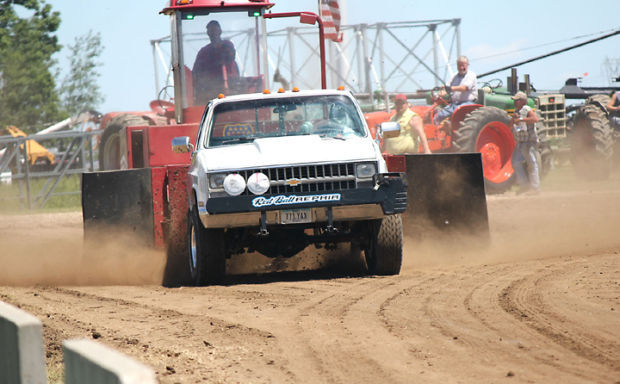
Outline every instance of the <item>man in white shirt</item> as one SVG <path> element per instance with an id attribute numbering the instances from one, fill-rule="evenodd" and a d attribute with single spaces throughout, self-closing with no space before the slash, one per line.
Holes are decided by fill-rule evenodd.
<path id="1" fill-rule="evenodd" d="M 540 191 L 540 180 L 539 173 L 540 167 L 537 150 L 537 136 L 535 125 L 539 120 L 533 109 L 527 105 L 527 95 L 523 92 L 519 91 L 512 97 L 515 105 L 515 111 L 512 117 L 513 132 L 516 143 L 513 153 L 511 162 L 519 185 L 518 193 L 538 194 Z"/>
<path id="2" fill-rule="evenodd" d="M 457 60 L 458 73 L 454 75 L 449 84 L 444 86 L 442 89 L 451 94 L 451 103 L 445 107 L 436 114 L 434 119 L 435 125 L 437 125 L 446 118 L 450 117 L 457 108 L 462 105 L 475 103 L 477 96 L 477 75 L 472 71 L 468 70 L 469 64 L 467 56 L 460 56 Z"/>

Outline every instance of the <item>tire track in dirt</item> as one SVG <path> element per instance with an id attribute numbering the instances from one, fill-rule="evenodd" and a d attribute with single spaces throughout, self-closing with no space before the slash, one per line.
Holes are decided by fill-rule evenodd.
<path id="1" fill-rule="evenodd" d="M 373 319 L 372 303 L 372 294 L 393 284 L 388 281 L 370 278 L 371 279 L 360 279 L 352 286 L 342 286 L 337 292 L 326 295 L 302 308 L 295 320 L 299 334 L 305 344 L 310 348 L 310 352 L 318 367 L 321 378 L 317 381 L 332 383 L 353 382 L 362 383 L 380 380 L 392 382 L 399 382 L 394 375 L 394 371 L 386 369 L 385 364 L 378 363 L 372 356 L 372 351 L 383 346 L 375 342 L 374 337 L 368 340 L 368 334 L 359 334 L 356 330 L 358 326 L 357 322 L 350 319 L 360 320 L 366 324 L 363 330 L 367 330 Z M 325 333 L 324 337 L 316 338 L 316 329 L 322 329 Z M 315 314 L 312 318 L 306 315 L 309 313 Z M 376 332 L 381 329 L 372 329 Z"/>
<path id="2" fill-rule="evenodd" d="M 559 265 L 552 265 L 543 270 L 515 281 L 501 291 L 500 304 L 504 310 L 522 323 L 575 355 L 578 360 L 588 360 L 591 364 L 584 363 L 563 365 L 563 368 L 575 375 L 590 379 L 597 377 L 601 380 L 612 380 L 614 378 L 599 374 L 608 370 L 600 370 L 600 365 L 605 365 L 617 372 L 620 367 L 620 326 L 610 331 L 617 336 L 611 337 L 607 330 L 584 326 L 579 320 L 584 317 L 583 308 L 592 309 L 582 297 L 573 301 L 585 301 L 576 306 L 582 310 L 573 313 L 564 306 L 553 305 L 554 300 L 549 300 L 557 291 L 557 286 L 573 285 L 579 272 L 583 271 L 585 264 L 595 268 L 600 264 L 615 265 L 616 268 L 604 268 L 619 278 L 617 255 L 575 260 Z M 607 306 L 606 310 L 599 309 L 586 314 L 590 318 L 613 316 Z M 566 298 L 558 302 L 567 303 Z M 569 296 L 566 290 L 564 295 Z"/>
<path id="3" fill-rule="evenodd" d="M 341 343 L 346 335 L 342 327 L 342 316 L 351 300 L 356 300 L 360 292 L 368 292 L 368 280 L 359 278 L 339 279 L 327 281 L 302 283 L 307 294 L 309 289 L 312 295 L 306 295 L 305 300 L 286 310 L 280 321 L 274 324 L 277 328 L 277 334 L 282 334 L 278 341 L 287 359 L 287 366 L 295 376 L 294 382 L 303 383 L 313 383 L 317 382 L 334 383 L 346 382 L 351 380 L 355 382 L 372 382 L 371 378 L 376 376 L 366 376 L 359 373 L 360 369 L 365 370 L 369 364 L 376 370 L 381 368 L 356 351 L 347 347 L 344 353 L 342 344 L 349 346 L 348 342 Z M 270 288 L 278 290 L 284 288 L 276 284 Z M 356 293 L 351 297 L 352 292 Z"/>
<path id="4" fill-rule="evenodd" d="M 475 382 L 485 382 L 497 380 L 507 376 L 518 376 L 520 380 L 577 383 L 594 379 L 600 382 L 614 382 L 610 372 L 617 371 L 617 364 L 603 369 L 598 363 L 584 362 L 582 358 L 554 340 L 541 339 L 539 331 L 524 323 L 521 317 L 507 312 L 502 303 L 502 295 L 506 289 L 525 279 L 542 282 L 548 282 L 545 265 L 558 269 L 566 261 L 554 259 L 543 263 L 531 262 L 525 264 L 466 267 L 431 273 L 432 279 L 387 301 L 382 311 L 383 320 L 401 339 L 417 343 L 418 357 L 430 362 L 424 376 L 430 382 L 438 382 L 437 371 L 454 373 L 447 381 L 463 380 Z M 619 356 L 618 343 L 609 343 L 610 335 L 604 335 L 597 339 L 592 338 L 591 344 L 605 347 L 610 356 Z M 575 322 L 567 333 L 567 338 L 574 334 L 589 334 L 588 324 L 593 324 L 591 319 L 581 324 Z M 527 302 L 532 313 L 545 313 L 545 307 L 535 302 L 536 308 Z M 402 327 L 408 316 L 417 320 L 417 328 Z M 531 292 L 545 294 L 548 290 L 546 285 L 532 286 Z M 547 323 L 562 325 L 559 318 L 545 318 Z M 468 366 L 467 372 L 454 372 L 454 366 Z M 571 273 L 558 278 L 558 282 L 570 282 Z M 604 318 L 603 323 L 612 324 L 613 320 Z M 559 305 L 566 301 L 553 299 Z M 580 302 L 575 306 L 581 309 L 584 303 Z M 578 336 L 576 343 L 582 338 L 587 336 Z M 588 258 L 583 263 L 594 261 Z M 616 286 L 616 300 L 619 293 Z M 616 280 L 611 276 L 608 281 Z"/>
<path id="5" fill-rule="evenodd" d="M 128 300 L 103 297 L 73 289 L 41 287 L 34 290 L 33 299 L 24 304 L 23 294 L 19 300 L 24 309 L 40 317 L 46 326 L 60 330 L 68 329 L 72 331 L 63 337 L 84 337 L 96 339 L 133 356 L 140 356 L 139 360 L 154 367 L 161 382 L 228 382 L 232 380 L 241 380 L 251 374 L 248 370 L 257 365 L 266 366 L 272 364 L 273 358 L 259 353 L 255 350 L 248 351 L 244 344 L 248 343 L 255 346 L 268 345 L 264 349 L 273 349 L 269 344 L 274 344 L 273 335 L 235 323 L 226 322 L 212 317 L 189 315 L 174 310 L 155 307 Z M 254 380 L 266 383 L 272 382 L 274 376 L 260 380 L 260 375 Z M 12 301 L 10 294 L 2 300 Z"/>
<path id="6" fill-rule="evenodd" d="M 467 313 L 467 298 L 469 293 L 478 286 L 492 282 L 496 274 L 504 272 L 507 268 L 476 267 L 463 270 L 447 270 L 433 271 L 425 281 L 413 291 L 406 292 L 406 296 L 396 298 L 388 303 L 383 310 L 384 322 L 395 329 L 402 339 L 416 341 L 418 356 L 426 361 L 427 365 L 421 373 L 425 379 L 434 382 L 452 382 L 465 379 L 476 382 L 492 381 L 506 375 L 509 369 L 497 361 L 496 344 L 501 342 L 500 336 L 490 332 L 486 325 Z M 405 314 L 416 320 L 416 327 L 407 327 L 397 326 L 407 320 Z M 468 366 L 467 372 L 454 372 L 453 366 Z"/>
<path id="7" fill-rule="evenodd" d="M 416 273 L 412 276 L 405 274 L 396 278 L 378 278 L 368 290 L 351 302 L 343 317 L 343 326 L 352 337 L 363 341 L 360 350 L 365 350 L 371 360 L 385 371 L 377 379 L 392 383 L 408 383 L 412 381 L 412 377 L 426 366 L 425 360 L 419 358 L 414 340 L 402 339 L 384 319 L 385 308 L 396 298 L 401 296 L 426 283 L 428 277 L 423 274 Z M 411 319 L 400 326 L 411 326 Z"/>

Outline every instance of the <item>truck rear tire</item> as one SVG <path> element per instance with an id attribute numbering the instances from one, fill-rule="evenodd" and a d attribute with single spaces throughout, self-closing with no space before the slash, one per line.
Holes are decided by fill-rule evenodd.
<path id="1" fill-rule="evenodd" d="M 463 121 L 456 134 L 454 145 L 458 152 L 479 152 L 482 156 L 484 178 L 487 193 L 502 193 L 511 188 L 515 181 L 514 171 L 511 165 L 511 159 L 515 144 L 509 117 L 507 113 L 499 108 L 487 106 L 479 108 L 471 112 Z"/>
<path id="2" fill-rule="evenodd" d="M 188 239 L 188 251 L 187 255 L 188 259 L 189 276 L 193 285 L 200 286 L 219 283 L 224 279 L 226 270 L 226 261 L 224 235 L 224 231 L 219 229 L 208 229 L 204 228 L 200 220 L 196 209 L 191 209 L 188 213 L 188 229 L 187 233 Z"/>
<path id="3" fill-rule="evenodd" d="M 129 167 L 127 155 L 128 151 L 127 144 L 126 128 L 129 126 L 140 126 L 149 125 L 149 121 L 140 116 L 129 114 L 121 114 L 111 119 L 109 123 L 105 128 L 101 136 L 101 140 L 99 146 L 99 170 L 109 170 L 128 169 Z"/>
<path id="4" fill-rule="evenodd" d="M 571 155 L 571 160 L 578 176 L 588 180 L 602 180 L 608 178 L 611 170 L 613 153 L 613 148 L 614 142 L 613 131 L 604 108 L 609 101 L 609 97 L 602 95 L 595 95 L 588 98 L 585 105 L 579 108 L 575 114 L 570 141 Z"/>
<path id="5" fill-rule="evenodd" d="M 399 274 L 402 264 L 403 231 L 402 224 L 402 220 L 400 215 L 389 215 L 380 220 L 374 221 L 369 224 L 370 239 L 364 253 L 368 273 L 375 275 L 395 275 Z"/>

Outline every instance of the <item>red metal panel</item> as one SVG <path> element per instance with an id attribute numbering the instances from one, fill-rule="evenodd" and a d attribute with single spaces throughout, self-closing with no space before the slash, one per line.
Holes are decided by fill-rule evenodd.
<path id="1" fill-rule="evenodd" d="M 203 111 L 204 113 L 205 106 L 191 106 L 189 107 L 184 109 L 183 112 L 183 118 L 185 123 L 190 124 L 194 123 L 195 124 L 199 123 L 202 117 Z M 194 99 L 189 99 L 192 100 Z"/>
<path id="2" fill-rule="evenodd" d="M 162 10 L 160 13 L 169 13 L 174 10 L 180 10 L 195 11 L 203 9 L 207 9 L 211 12 L 228 11 L 233 8 L 250 9 L 258 9 L 263 8 L 267 9 L 275 5 L 267 0 L 226 0 L 225 2 L 220 0 L 169 0 L 169 6 Z"/>
<path id="3" fill-rule="evenodd" d="M 387 167 L 389 172 L 406 172 L 406 159 L 404 155 L 393 155 L 385 153 L 384 152 L 383 156 L 386 162 Z"/>
<path id="4" fill-rule="evenodd" d="M 198 124 L 179 124 L 181 125 L 159 126 L 149 126 L 147 130 L 146 144 L 148 149 L 146 166 L 154 167 L 163 166 L 174 164 L 190 164 L 190 153 L 174 153 L 171 148 L 172 138 L 180 136 L 190 136 L 190 142 L 194 143 L 195 141 L 198 129 Z"/>
<path id="5" fill-rule="evenodd" d="M 186 241 L 188 201 L 187 178 L 187 173 L 190 166 L 167 166 L 168 184 L 168 222 L 169 224 L 167 237 L 168 247 L 175 249 L 182 249 L 185 241 Z"/>
<path id="6" fill-rule="evenodd" d="M 165 244 L 164 235 L 165 212 L 166 198 L 166 167 L 151 168 L 152 197 L 153 205 L 153 220 L 154 242 L 154 246 L 157 248 L 163 248 Z"/>

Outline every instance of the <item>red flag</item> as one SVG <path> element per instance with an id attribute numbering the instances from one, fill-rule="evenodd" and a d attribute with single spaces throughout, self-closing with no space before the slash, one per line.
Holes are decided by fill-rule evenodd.
<path id="1" fill-rule="evenodd" d="M 340 32 L 340 24 L 341 18 L 340 11 L 337 0 L 319 0 L 319 13 L 322 20 L 324 28 L 325 38 L 333 40 L 335 42 L 342 42 L 342 32 Z"/>

